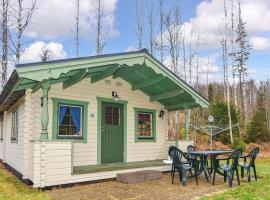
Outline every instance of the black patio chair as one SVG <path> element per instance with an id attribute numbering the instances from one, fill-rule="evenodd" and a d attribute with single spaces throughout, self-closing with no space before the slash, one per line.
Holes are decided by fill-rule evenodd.
<path id="1" fill-rule="evenodd" d="M 196 147 L 192 145 L 188 145 L 187 147 L 187 151 L 188 153 L 196 151 Z M 195 156 L 194 155 L 190 155 L 188 154 L 186 155 L 194 159 L 195 159 Z M 189 171 L 192 176 L 192 170 Z"/>
<path id="2" fill-rule="evenodd" d="M 170 146 L 168 152 L 169 157 L 173 160 L 173 155 L 174 151 L 180 150 L 178 148 L 174 146 Z M 171 177 L 174 169 L 174 165 L 172 163 L 171 175 Z M 186 161 L 182 163 L 186 164 L 190 164 Z"/>
<path id="3" fill-rule="evenodd" d="M 225 158 L 220 158 L 214 157 L 213 160 L 214 167 L 213 180 L 213 184 L 212 182 L 213 186 L 215 182 L 215 176 L 219 169 L 223 170 L 224 178 L 224 182 L 226 182 L 227 177 L 229 181 L 229 186 L 232 187 L 233 178 L 234 176 L 234 172 L 236 172 L 237 179 L 238 183 L 238 185 L 240 185 L 240 181 L 238 169 L 238 163 L 240 158 L 242 154 L 242 150 L 243 149 L 239 148 L 235 150 L 230 154 L 230 155 Z M 225 164 L 221 165 L 220 162 L 221 161 L 225 161 Z"/>
<path id="4" fill-rule="evenodd" d="M 259 153 L 259 149 L 260 148 L 256 147 L 254 148 L 245 156 L 242 156 L 240 157 L 244 159 L 244 162 L 240 163 L 239 164 L 240 168 L 241 166 L 241 178 L 245 177 L 244 176 L 244 171 L 246 168 L 247 172 L 248 182 L 250 182 L 251 178 L 251 168 L 253 168 L 254 175 L 255 177 L 256 182 L 257 180 L 257 176 L 256 172 L 255 161 L 257 157 L 257 156 Z M 249 161 L 246 160 L 249 159 Z"/>
<path id="5" fill-rule="evenodd" d="M 179 173 L 179 179 L 181 183 L 182 181 L 183 186 L 185 186 L 187 182 L 187 179 L 191 177 L 195 177 L 197 186 L 198 184 L 198 177 L 197 179 L 198 173 L 198 162 L 195 157 L 195 159 L 194 159 L 188 156 L 183 152 L 179 149 L 175 149 L 172 154 L 173 159 L 172 178 L 172 185 L 174 182 L 174 176 L 176 171 L 180 172 Z M 194 170 L 194 175 L 188 177 L 186 172 L 191 170 Z M 183 158 L 187 160 L 187 162 L 186 162 L 182 160 Z"/>

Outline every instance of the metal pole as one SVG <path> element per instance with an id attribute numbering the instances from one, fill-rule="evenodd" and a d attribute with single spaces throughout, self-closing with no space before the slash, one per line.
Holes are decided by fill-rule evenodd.
<path id="1" fill-rule="evenodd" d="M 210 127 L 211 137 L 210 135 L 211 139 L 211 150 L 213 150 L 213 131 L 212 133 L 213 129 L 211 125 Z"/>

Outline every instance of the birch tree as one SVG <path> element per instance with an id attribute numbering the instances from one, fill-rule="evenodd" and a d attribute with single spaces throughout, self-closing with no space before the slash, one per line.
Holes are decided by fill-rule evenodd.
<path id="1" fill-rule="evenodd" d="M 1 85 L 2 89 L 3 89 L 7 81 L 7 77 L 8 59 L 8 43 L 9 27 L 8 23 L 9 19 L 9 0 L 1 0 L 1 43 L 2 47 L 1 52 L 1 67 L 2 65 L 1 72 Z"/>
<path id="2" fill-rule="evenodd" d="M 29 8 L 25 8 L 23 5 L 24 0 L 17 0 L 17 5 L 18 7 L 12 10 L 16 13 L 13 16 L 15 17 L 17 25 L 16 42 L 13 42 L 13 43 L 15 47 L 16 61 L 15 61 L 17 65 L 20 61 L 20 59 L 22 51 L 22 38 L 25 31 L 29 24 L 34 13 L 37 8 L 37 0 L 32 1 L 31 7 Z"/>
<path id="3" fill-rule="evenodd" d="M 148 44 L 149 48 L 148 48 L 151 54 L 153 55 L 155 54 L 156 46 L 155 29 L 156 24 L 155 23 L 156 19 L 155 21 L 155 16 L 154 14 L 155 10 L 153 2 L 151 2 L 150 5 L 148 17 Z"/>
<path id="4" fill-rule="evenodd" d="M 80 46 L 79 35 L 80 15 L 80 0 L 76 0 L 76 31 L 75 36 L 76 52 L 76 56 L 79 57 L 79 50 Z"/>
<path id="5" fill-rule="evenodd" d="M 163 36 L 164 22 L 163 24 L 164 18 L 164 8 L 163 6 L 164 0 L 159 0 L 159 17 L 160 37 L 159 45 L 160 55 L 160 60 L 162 64 L 164 61 L 164 49 Z"/>
<path id="6" fill-rule="evenodd" d="M 180 10 L 179 6 L 175 6 L 175 8 L 167 13 L 164 20 L 164 23 L 166 27 L 167 36 L 167 40 L 169 52 L 171 59 L 172 66 L 171 67 L 172 71 L 176 74 L 180 76 L 183 76 L 179 68 L 179 59 L 181 47 L 180 45 L 181 39 L 181 27 L 180 14 Z"/>
<path id="7" fill-rule="evenodd" d="M 192 70 L 193 66 L 197 66 L 195 65 L 194 64 L 194 59 L 197 53 L 199 42 L 199 35 L 195 34 L 194 29 L 194 27 L 192 27 L 190 33 L 190 39 L 188 46 L 189 57 L 187 58 L 189 58 L 188 63 L 189 61 L 189 83 L 192 87 Z"/>
<path id="8" fill-rule="evenodd" d="M 227 105 L 228 113 L 229 128 L 230 138 L 231 143 L 233 143 L 232 123 L 231 115 L 230 96 L 230 86 L 229 81 L 228 62 L 228 36 L 229 32 L 228 25 L 228 17 L 227 2 L 228 1 L 224 0 L 224 32 L 223 37 L 221 42 L 222 48 L 222 57 L 224 72 L 224 82 L 225 92 L 226 96 L 225 97 Z"/>
<path id="9" fill-rule="evenodd" d="M 106 40 L 107 40 L 104 30 L 104 17 L 105 19 L 104 10 L 104 4 L 103 0 L 98 0 L 98 3 L 96 11 L 96 55 L 101 55 L 106 44 Z"/>
<path id="10" fill-rule="evenodd" d="M 236 74 L 235 71 L 235 59 L 236 61 L 235 55 L 236 57 L 235 48 L 235 0 L 230 0 L 230 35 L 230 52 L 229 54 L 231 63 L 232 75 L 233 83 L 232 81 L 233 87 L 233 89 L 234 103 L 237 108 L 237 87 L 235 79 Z"/>
<path id="11" fill-rule="evenodd" d="M 139 0 L 137 0 L 136 5 L 136 31 L 138 43 L 138 49 L 142 49 L 143 44 L 144 28 L 144 10 L 143 1 Z"/>

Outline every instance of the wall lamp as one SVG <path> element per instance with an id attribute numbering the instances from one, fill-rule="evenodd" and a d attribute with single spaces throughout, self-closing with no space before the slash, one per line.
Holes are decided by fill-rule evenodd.
<path id="1" fill-rule="evenodd" d="M 112 91 L 112 97 L 114 101 L 116 101 L 120 100 L 120 98 L 117 93 L 118 92 Z"/>
<path id="2" fill-rule="evenodd" d="M 162 108 L 159 113 L 159 118 L 163 119 L 163 117 L 165 113 L 165 112 Z"/>

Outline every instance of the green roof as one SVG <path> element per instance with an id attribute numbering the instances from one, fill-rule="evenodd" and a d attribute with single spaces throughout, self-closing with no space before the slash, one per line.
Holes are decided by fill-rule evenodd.
<path id="1" fill-rule="evenodd" d="M 94 83 L 112 75 L 115 78 L 119 77 L 131 84 L 133 90 L 140 90 L 149 96 L 151 101 L 157 101 L 164 105 L 166 110 L 175 110 L 199 107 L 206 107 L 209 105 L 208 101 L 186 83 L 157 60 L 144 49 L 139 51 L 121 53 L 70 59 L 66 59 L 17 65 L 17 66 L 0 97 L 0 109 L 6 98 L 11 94 L 30 88 L 35 91 L 41 87 L 41 82 L 44 80 L 50 80 L 51 84 L 59 83 L 63 83 L 63 89 L 67 88 L 85 78 L 91 78 L 91 83 Z"/>

